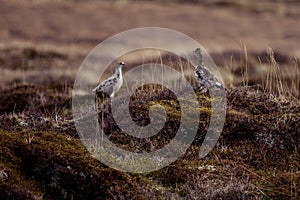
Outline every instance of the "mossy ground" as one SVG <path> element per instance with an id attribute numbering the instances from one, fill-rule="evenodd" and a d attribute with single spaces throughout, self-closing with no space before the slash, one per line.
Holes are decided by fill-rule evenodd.
<path id="1" fill-rule="evenodd" d="M 299 132 L 300 118 L 299 101 L 295 99 L 273 97 L 259 90 L 249 87 L 236 88 L 227 92 L 228 102 L 227 119 L 221 137 L 212 152 L 203 159 L 198 159 L 199 147 L 199 141 L 193 143 L 183 156 L 174 163 L 160 170 L 145 174 L 133 174 L 117 171 L 106 166 L 92 157 L 80 141 L 73 123 L 71 115 L 71 96 L 54 88 L 45 88 L 32 85 L 21 85 L 7 89 L 1 93 L 1 114 L 0 181 L 1 199 L 85 199 L 124 198 L 142 199 L 155 198 L 250 198 L 288 198 L 297 199 L 299 195 L 300 166 L 299 161 Z M 177 102 L 172 100 L 164 101 L 157 99 L 170 113 L 170 119 L 176 119 L 178 115 L 177 110 L 173 113 L 169 107 Z M 203 106 L 201 110 L 206 116 L 210 116 L 209 107 L 209 97 L 200 96 Z M 147 113 L 149 105 L 143 108 L 139 107 L 135 112 Z M 122 142 L 122 137 L 116 133 L 112 140 L 116 142 Z M 43 101 L 37 98 L 43 93 Z M 154 103 L 155 98 L 150 100 L 150 105 Z M 205 127 L 207 122 L 204 121 L 201 125 Z M 139 121 L 138 114 L 135 119 Z"/>

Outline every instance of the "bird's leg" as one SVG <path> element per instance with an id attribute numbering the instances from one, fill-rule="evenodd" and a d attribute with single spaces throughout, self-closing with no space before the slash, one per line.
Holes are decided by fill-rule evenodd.
<path id="1" fill-rule="evenodd" d="M 104 130 L 104 116 L 105 106 L 106 98 L 104 94 L 102 93 L 97 93 L 96 96 L 96 110 L 98 114 L 98 124 L 99 124 L 101 129 Z"/>

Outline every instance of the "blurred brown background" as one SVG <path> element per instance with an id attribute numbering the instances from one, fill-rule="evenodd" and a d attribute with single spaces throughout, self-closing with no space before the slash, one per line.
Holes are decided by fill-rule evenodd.
<path id="1" fill-rule="evenodd" d="M 195 39 L 207 49 L 212 56 L 218 66 L 223 67 L 222 74 L 227 85 L 236 85 L 241 84 L 239 65 L 244 63 L 240 58 L 246 58 L 250 68 L 249 75 L 252 83 L 261 83 L 261 72 L 268 70 L 263 68 L 267 48 L 271 47 L 275 53 L 276 61 L 287 71 L 298 72 L 287 75 L 286 79 L 298 79 L 299 65 L 295 64 L 294 57 L 300 57 L 299 43 L 300 39 L 300 1 L 273 1 L 269 0 L 259 1 L 246 0 L 242 1 L 234 0 L 198 0 L 182 1 L 178 0 L 164 1 L 159 0 L 149 1 L 131 1 L 127 0 L 105 1 L 91 0 L 87 1 L 75 0 L 0 0 L 0 66 L 1 74 L 5 75 L 0 82 L 2 87 L 16 83 L 25 82 L 52 83 L 58 81 L 66 81 L 71 84 L 75 77 L 76 72 L 87 53 L 103 40 L 122 31 L 143 26 L 155 26 L 169 28 L 182 32 Z"/>

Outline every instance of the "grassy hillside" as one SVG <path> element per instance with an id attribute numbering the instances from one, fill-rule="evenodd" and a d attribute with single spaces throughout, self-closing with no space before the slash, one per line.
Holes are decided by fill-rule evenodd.
<path id="1" fill-rule="evenodd" d="M 33 85 L 19 85 L 2 90 L 0 94 L 1 103 L 0 146 L 0 188 L 1 199 L 76 199 L 131 198 L 135 199 L 146 198 L 235 198 L 288 198 L 297 199 L 299 195 L 300 166 L 299 161 L 299 155 L 300 141 L 299 136 L 300 114 L 300 100 L 290 97 L 271 95 L 256 87 L 240 87 L 227 91 L 228 99 L 228 106 L 226 122 L 219 142 L 210 154 L 202 159 L 198 159 L 199 143 L 194 142 L 183 156 L 169 166 L 157 171 L 146 174 L 133 174 L 116 171 L 102 164 L 91 156 L 80 142 L 72 120 L 71 111 L 71 97 L 67 89 L 71 86 L 59 85 L 48 87 Z M 114 137 L 114 142 L 122 142 L 122 137 Z M 206 97 L 201 100 L 210 101 Z"/>

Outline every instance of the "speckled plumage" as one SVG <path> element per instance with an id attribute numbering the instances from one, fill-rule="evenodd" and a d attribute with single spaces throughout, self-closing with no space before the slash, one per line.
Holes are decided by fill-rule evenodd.
<path id="1" fill-rule="evenodd" d="M 114 75 L 110 77 L 101 83 L 95 88 L 93 90 L 96 94 L 100 94 L 105 95 L 109 97 L 113 97 L 115 94 L 121 87 L 123 83 L 122 71 L 122 67 L 125 65 L 124 62 L 121 62 L 116 65 L 116 66 Z"/>
<path id="2" fill-rule="evenodd" d="M 197 82 L 199 87 L 197 89 L 201 92 L 206 92 L 210 89 L 214 87 L 219 88 L 224 88 L 221 82 L 217 80 L 217 79 L 212 72 L 210 72 L 208 68 L 205 66 L 203 56 L 202 50 L 199 48 L 198 48 L 193 51 L 193 52 L 197 59 L 197 64 L 194 71 L 194 76 Z"/>

